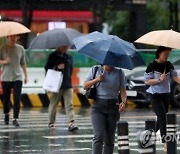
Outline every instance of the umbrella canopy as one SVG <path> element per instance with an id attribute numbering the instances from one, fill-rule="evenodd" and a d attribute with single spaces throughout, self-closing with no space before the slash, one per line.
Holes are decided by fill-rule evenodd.
<path id="1" fill-rule="evenodd" d="M 76 30 L 69 28 L 59 28 L 61 29 L 56 29 L 48 31 L 46 31 L 42 33 L 36 37 L 34 38 L 29 47 L 29 50 L 36 49 L 45 49 L 56 48 L 62 46 L 68 45 L 72 45 L 72 39 L 73 39 L 78 36 L 81 36 L 82 34 Z"/>
<path id="2" fill-rule="evenodd" d="M 162 46 L 173 48 L 180 49 L 180 33 L 177 32 L 172 30 L 161 30 L 157 31 L 153 31 L 146 34 L 141 37 L 134 42 L 138 43 L 147 44 L 149 45 Z"/>
<path id="3" fill-rule="evenodd" d="M 17 22 L 9 21 L 1 21 L 0 24 L 0 37 L 3 37 L 11 35 L 16 35 L 25 33 L 29 33 L 31 31 L 23 25 Z"/>
<path id="4" fill-rule="evenodd" d="M 138 66 L 143 65 L 144 65 L 144 62 L 136 51 L 136 49 L 133 44 L 123 40 L 116 36 L 104 34 L 99 32 L 94 32 L 87 35 L 78 37 L 73 40 L 74 45 L 78 51 L 83 53 L 87 55 L 96 61 L 102 64 L 112 66 L 124 68 L 128 69 L 132 69 Z"/>

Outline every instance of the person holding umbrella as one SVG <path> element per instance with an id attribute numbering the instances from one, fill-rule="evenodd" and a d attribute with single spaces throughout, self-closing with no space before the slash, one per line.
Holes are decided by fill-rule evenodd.
<path id="1" fill-rule="evenodd" d="M 173 65 L 167 60 L 171 51 L 171 49 L 180 49 L 180 33 L 175 31 L 171 29 L 172 30 L 158 30 L 149 32 L 145 34 L 136 40 L 135 42 L 138 43 L 150 45 L 158 46 L 158 48 L 156 52 L 156 58 L 153 62 L 149 64 L 146 70 L 144 75 L 145 79 L 145 84 L 149 86 L 150 87 L 146 90 L 150 95 L 151 103 L 156 115 L 157 115 L 157 120 L 156 131 L 160 130 L 162 141 L 164 144 L 164 152 L 167 152 L 167 145 L 165 140 L 166 136 L 166 113 L 168 112 L 170 97 L 170 87 L 171 79 L 172 79 L 176 82 L 180 83 L 180 78 L 175 70 Z"/>
<path id="2" fill-rule="evenodd" d="M 96 89 L 97 89 L 96 96 L 92 105 L 91 118 L 93 129 L 94 135 L 92 147 L 92 153 L 95 154 L 113 154 L 116 125 L 116 123 L 119 119 L 119 111 L 123 111 L 125 109 L 126 101 L 126 81 L 125 76 L 123 72 L 120 68 L 132 69 L 136 67 L 144 64 L 143 60 L 137 52 L 133 44 L 122 39 L 114 35 L 110 35 L 104 34 L 96 31 L 86 35 L 78 37 L 73 40 L 74 45 L 77 50 L 78 51 L 90 57 L 102 65 L 103 66 L 95 66 L 90 69 L 85 79 L 84 86 L 85 91 L 95 85 Z M 119 91 L 120 93 L 120 100 L 119 97 Z M 102 148 L 104 143 L 104 149 Z"/>
<path id="3" fill-rule="evenodd" d="M 97 90 L 96 97 L 92 105 L 91 118 L 93 129 L 94 135 L 92 147 L 92 154 L 113 154 L 114 144 L 116 125 L 116 123 L 119 119 L 120 114 L 118 113 L 124 110 L 126 105 L 126 83 L 125 76 L 122 70 L 118 68 L 106 65 L 101 65 L 103 66 L 95 66 L 90 69 L 85 79 L 84 85 L 84 89 L 86 90 L 94 85 L 98 85 Z M 121 98 L 119 101 L 119 91 L 120 93 Z M 96 73 L 95 71 L 95 67 L 98 67 Z M 95 73 L 95 77 L 93 80 L 94 72 Z M 103 143 L 104 145 L 104 150 L 103 147 Z"/>
<path id="4" fill-rule="evenodd" d="M 13 125 L 18 127 L 19 125 L 18 121 L 17 120 L 19 117 L 20 107 L 20 103 L 22 86 L 23 76 L 22 71 L 23 69 L 24 77 L 24 83 L 27 83 L 27 73 L 26 68 L 25 51 L 23 47 L 21 45 L 17 44 L 18 36 L 16 35 L 11 35 L 7 37 L 8 39 L 8 43 L 0 47 L 0 63 L 2 66 L 2 74 L 1 79 L 2 83 L 3 95 L 3 103 L 5 118 L 4 117 L 4 122 L 7 126 L 9 123 L 10 101 L 10 97 L 11 91 L 13 88 L 14 103 L 13 110 L 14 108 L 13 117 L 14 119 L 12 123 L 13 123 Z"/>
<path id="5" fill-rule="evenodd" d="M 42 33 L 33 39 L 28 49 L 30 50 L 39 49 L 57 49 L 53 52 L 49 56 L 45 67 L 46 73 L 48 69 L 55 69 L 63 72 L 63 80 L 59 93 L 52 93 L 49 106 L 49 127 L 51 128 L 55 128 L 56 110 L 58 103 L 62 97 L 64 98 L 65 108 L 68 118 L 69 127 L 68 128 L 69 131 L 73 131 L 78 129 L 78 127 L 74 125 L 74 112 L 72 102 L 73 93 L 72 84 L 71 78 L 73 69 L 73 63 L 72 58 L 68 53 L 67 55 L 67 51 L 70 45 L 72 45 L 72 39 L 73 39 L 78 36 L 79 36 L 83 35 L 78 31 L 74 29 L 68 28 L 59 28 L 57 29 L 49 30 Z"/>
<path id="6" fill-rule="evenodd" d="M 170 89 L 171 79 L 172 79 L 176 82 L 180 83 L 180 78 L 177 73 L 172 64 L 168 61 L 168 57 L 171 51 L 171 48 L 167 47 L 160 46 L 157 50 L 156 53 L 156 58 L 153 62 L 149 64 L 146 70 L 144 75 L 145 79 L 145 84 L 149 86 L 147 90 L 147 91 L 150 95 L 151 103 L 152 103 L 152 107 L 157 117 L 156 133 L 160 128 L 160 130 L 162 141 L 163 144 L 164 142 L 164 151 L 167 151 L 166 143 L 165 138 L 166 140 L 166 113 L 168 112 L 170 97 Z"/>
<path id="7" fill-rule="evenodd" d="M 75 120 L 74 116 L 74 112 L 72 102 L 73 93 L 72 84 L 71 78 L 73 70 L 73 61 L 71 55 L 68 54 L 67 51 L 69 47 L 69 46 L 65 45 L 67 46 L 62 46 L 57 48 L 54 52 L 49 55 L 49 56 L 45 67 L 46 73 L 48 69 L 55 69 L 59 71 L 62 71 L 63 75 L 63 80 L 59 93 L 52 93 L 50 100 L 49 109 L 49 127 L 51 128 L 55 128 L 56 111 L 58 104 L 62 97 L 64 98 L 64 103 L 69 125 L 68 129 L 69 131 L 73 131 L 78 129 L 78 127 L 74 125 L 74 120 Z"/>

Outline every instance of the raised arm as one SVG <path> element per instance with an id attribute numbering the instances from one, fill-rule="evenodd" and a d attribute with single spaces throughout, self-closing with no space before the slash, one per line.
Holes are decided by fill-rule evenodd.
<path id="1" fill-rule="evenodd" d="M 89 81 L 85 81 L 83 87 L 85 90 L 86 90 L 94 85 L 99 82 L 103 80 L 104 79 L 104 75 L 101 75 L 96 78 Z"/>
<path id="2" fill-rule="evenodd" d="M 6 59 L 2 60 L 0 60 L 0 65 L 5 65 L 10 63 L 10 58 L 8 56 Z"/>

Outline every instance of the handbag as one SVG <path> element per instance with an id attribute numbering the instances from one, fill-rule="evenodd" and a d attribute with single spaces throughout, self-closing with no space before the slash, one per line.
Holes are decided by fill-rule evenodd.
<path id="1" fill-rule="evenodd" d="M 96 95 L 96 87 L 92 87 L 92 88 L 87 89 L 85 93 L 85 96 L 89 99 L 95 99 Z"/>
<path id="2" fill-rule="evenodd" d="M 87 89 L 85 93 L 85 96 L 89 99 L 95 99 L 96 97 L 96 93 L 97 89 L 96 88 L 100 85 L 98 84 L 97 86 L 95 85 L 90 88 Z M 97 69 L 98 71 L 98 67 L 99 66 L 95 67 L 93 78 L 94 79 L 96 75 Z"/>
<path id="3" fill-rule="evenodd" d="M 59 71 L 57 71 L 53 69 L 48 69 L 48 70 L 43 83 L 43 89 L 48 90 L 46 91 L 58 93 L 62 84 L 63 78 L 63 73 Z"/>

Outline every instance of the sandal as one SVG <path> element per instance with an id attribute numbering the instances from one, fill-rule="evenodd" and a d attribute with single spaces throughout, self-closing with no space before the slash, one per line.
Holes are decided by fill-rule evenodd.
<path id="1" fill-rule="evenodd" d="M 49 128 L 51 129 L 55 129 L 55 125 L 53 123 L 49 123 Z"/>
<path id="2" fill-rule="evenodd" d="M 69 124 L 68 131 L 73 131 L 78 130 L 78 127 L 73 124 L 75 123 L 72 122 L 70 123 Z"/>

